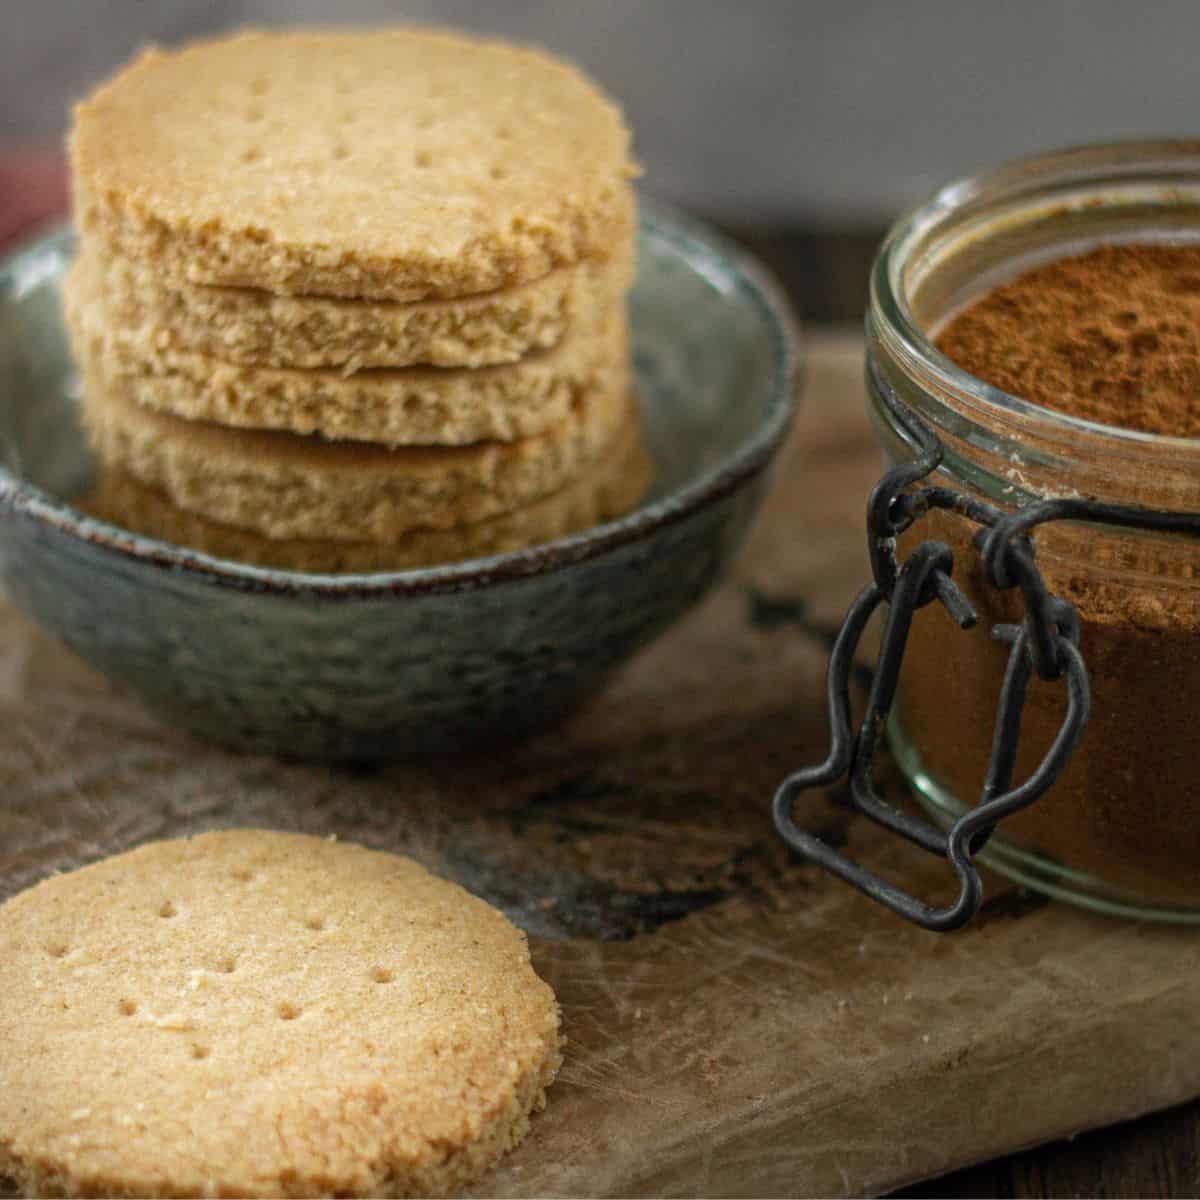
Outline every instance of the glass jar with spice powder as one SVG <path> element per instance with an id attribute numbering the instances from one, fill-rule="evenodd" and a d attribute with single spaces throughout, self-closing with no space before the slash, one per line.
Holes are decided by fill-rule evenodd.
<path id="1" fill-rule="evenodd" d="M 1140 142 L 1082 148 L 1025 160 L 949 186 L 893 228 L 874 265 L 868 318 L 869 404 L 887 460 L 894 464 L 915 457 L 913 440 L 895 410 L 914 415 L 938 436 L 946 452 L 934 481 L 1009 512 L 1055 497 L 1075 497 L 1174 513 L 1200 514 L 1200 142 Z M 1092 693 L 1090 721 L 1062 776 L 1042 799 L 1005 820 L 982 854 L 984 861 L 1037 889 L 1101 909 L 1169 920 L 1200 921 L 1200 543 L 1194 537 L 1121 528 L 1105 523 L 1054 522 L 1035 531 L 1036 563 L 1050 592 L 1075 606 Z M 894 755 L 924 806 L 945 826 L 979 801 L 1009 649 L 988 635 L 992 625 L 1021 619 L 1019 598 L 989 586 L 973 539 L 978 527 L 954 511 L 930 511 L 898 540 L 897 557 L 923 538 L 938 538 L 954 551 L 954 580 L 980 615 L 979 627 L 963 633 L 935 603 L 915 614 L 888 731 Z M 1034 678 L 1024 708 L 1014 778 L 1025 778 L 1045 754 L 1063 719 L 1063 688 Z"/>

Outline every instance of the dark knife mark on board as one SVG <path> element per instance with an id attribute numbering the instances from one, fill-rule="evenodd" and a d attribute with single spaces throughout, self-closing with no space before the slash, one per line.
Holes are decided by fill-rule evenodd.
<path id="1" fill-rule="evenodd" d="M 766 632 L 793 624 L 807 630 L 808 616 L 808 603 L 803 597 L 791 596 L 772 597 L 753 587 L 748 592 L 748 620 L 752 627 Z"/>
<path id="2" fill-rule="evenodd" d="M 627 940 L 717 904 L 730 894 L 728 889 L 716 886 L 679 889 L 661 887 L 640 891 L 623 888 L 573 869 L 545 864 L 530 870 L 458 847 L 450 855 L 455 877 L 471 890 L 499 908 L 530 935 L 551 940 L 584 939 L 602 941 Z"/>
<path id="3" fill-rule="evenodd" d="M 996 920 L 1015 920 L 1042 909 L 1050 903 L 1050 897 L 1022 888 L 1016 888 L 989 896 L 983 903 L 972 925 L 975 931 Z"/>
<path id="4" fill-rule="evenodd" d="M 802 596 L 786 595 L 771 596 L 756 588 L 748 588 L 747 593 L 747 621 L 752 628 L 764 632 L 771 632 L 790 626 L 815 642 L 826 652 L 831 651 L 838 629 L 820 624 L 810 618 L 808 601 Z M 873 676 L 872 669 L 863 663 L 855 663 L 852 675 L 856 683 L 865 690 L 870 686 Z"/>

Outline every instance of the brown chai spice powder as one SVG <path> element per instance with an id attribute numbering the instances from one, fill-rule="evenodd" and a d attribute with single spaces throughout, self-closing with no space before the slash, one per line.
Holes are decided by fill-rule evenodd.
<path id="1" fill-rule="evenodd" d="M 1081 617 L 1081 647 L 1093 686 L 1089 727 L 1066 772 L 1048 795 L 1000 827 L 1005 841 L 1095 878 L 1124 900 L 1200 908 L 1200 544 L 1080 526 L 1052 526 L 1036 535 L 1039 566 L 1051 591 L 1074 604 Z M 1200 437 L 1200 246 L 1114 243 L 1036 269 L 994 290 L 951 319 L 936 338 L 938 348 L 971 374 L 1026 400 L 1092 421 L 1164 434 Z M 989 638 L 991 624 L 1020 618 L 1016 593 L 999 594 L 985 583 L 971 539 L 975 527 L 952 514 L 933 513 L 900 541 L 902 555 L 920 538 L 941 538 L 955 551 L 955 577 L 981 614 L 980 628 L 962 634 L 934 604 L 916 615 L 899 696 L 900 721 L 931 775 L 969 806 L 980 795 L 1007 651 Z M 1050 744 L 1063 715 L 1063 684 L 1034 681 L 1029 691 L 1015 782 L 1027 777 Z"/>
<path id="2" fill-rule="evenodd" d="M 1105 244 L 1085 253 L 1041 266 L 996 289 L 953 318 L 935 340 L 944 354 L 984 381 L 1031 402 L 1095 422 L 1166 435 L 1200 437 L 1200 244 Z"/>

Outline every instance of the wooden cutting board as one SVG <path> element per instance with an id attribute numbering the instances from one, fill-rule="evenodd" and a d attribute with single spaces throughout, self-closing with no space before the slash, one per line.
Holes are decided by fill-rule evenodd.
<path id="1" fill-rule="evenodd" d="M 1027 896 L 992 878 L 983 918 L 961 935 L 934 936 L 909 927 L 786 854 L 767 816 L 771 790 L 789 769 L 826 752 L 821 689 L 826 635 L 866 573 L 861 509 L 879 462 L 863 411 L 857 338 L 813 345 L 803 417 L 779 465 L 773 495 L 731 580 L 684 623 L 636 660 L 588 710 L 530 743 L 501 754 L 361 774 L 280 763 L 205 747 L 167 728 L 0 605 L 0 894 L 138 842 L 217 826 L 260 825 L 337 835 L 412 854 L 503 907 L 531 932 L 536 966 L 559 992 L 569 1044 L 567 1062 L 531 1137 L 478 1191 L 494 1195 L 822 1195 L 877 1193 L 988 1157 L 1172 1104 L 1200 1093 L 1200 936 L 1187 930 L 1117 922 Z M 936 864 L 852 819 L 835 794 L 809 800 L 806 822 L 927 896 L 950 890 Z"/>

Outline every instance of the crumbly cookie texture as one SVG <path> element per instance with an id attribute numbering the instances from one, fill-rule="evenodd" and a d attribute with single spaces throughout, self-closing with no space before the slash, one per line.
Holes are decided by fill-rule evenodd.
<path id="1" fill-rule="evenodd" d="M 464 561 L 537 546 L 624 516 L 640 502 L 652 478 L 652 469 L 635 416 L 618 432 L 615 445 L 561 490 L 502 516 L 446 530 L 414 530 L 390 542 L 345 541 L 333 535 L 324 539 L 275 539 L 215 522 L 172 504 L 163 494 L 144 486 L 120 469 L 104 471 L 94 491 L 79 504 L 84 511 L 130 530 L 218 557 L 263 566 L 318 573 L 364 573 L 403 570 Z"/>
<path id="2" fill-rule="evenodd" d="M 446 529 L 504 514 L 556 491 L 605 451 L 630 416 L 627 381 L 624 375 L 612 390 L 596 390 L 580 398 L 561 422 L 539 435 L 510 442 L 486 442 L 468 446 L 386 447 L 359 442 L 336 442 L 272 431 L 246 431 L 186 420 L 148 408 L 85 373 L 82 419 L 102 463 L 122 469 L 181 508 L 215 521 L 272 537 L 391 541 L 413 529 Z"/>
<path id="3" fill-rule="evenodd" d="M 510 363 L 557 345 L 573 329 L 595 327 L 601 315 L 616 307 L 633 279 L 633 247 L 630 235 L 623 250 L 606 263 L 588 262 L 557 269 L 529 283 L 465 299 L 428 301 L 405 304 L 306 296 L 280 296 L 257 289 L 207 286 L 173 282 L 145 262 L 90 254 L 72 270 L 67 289 L 73 294 L 99 303 L 108 326 L 121 329 L 142 360 L 158 358 L 167 350 L 196 352 L 233 363 L 267 367 L 335 368 L 347 374 L 363 369 L 419 365 L 477 368 Z"/>
<path id="4" fill-rule="evenodd" d="M 76 223 L 86 238 L 181 281 L 263 288 L 274 292 L 406 300 L 469 295 L 533 280 L 560 266 L 609 255 L 633 220 L 628 130 L 616 105 L 574 68 L 535 50 L 437 32 L 397 28 L 364 31 L 248 32 L 171 51 L 148 50 L 76 108 L 69 143 Z"/>
<path id="5" fill-rule="evenodd" d="M 152 844 L 38 884 L 0 907 L 0 1165 L 30 1195 L 404 1196 L 447 1193 L 476 1179 L 525 1135 L 561 1060 L 558 1009 L 550 988 L 533 973 L 525 937 L 497 910 L 409 860 L 337 841 L 244 829 Z"/>
<path id="6" fill-rule="evenodd" d="M 616 386 L 626 369 L 627 337 L 624 309 L 609 310 L 590 328 L 578 328 L 558 345 L 512 364 L 478 369 L 418 367 L 366 371 L 347 376 L 336 370 L 242 366 L 191 351 L 157 346 L 110 319 L 102 300 L 88 294 L 86 274 L 72 274 L 63 295 L 66 315 L 80 367 L 110 390 L 118 389 L 148 407 L 189 419 L 248 429 L 278 429 L 332 439 L 367 441 L 387 445 L 464 445 L 486 440 L 509 441 L 541 433 L 562 422 L 583 394 Z"/>

